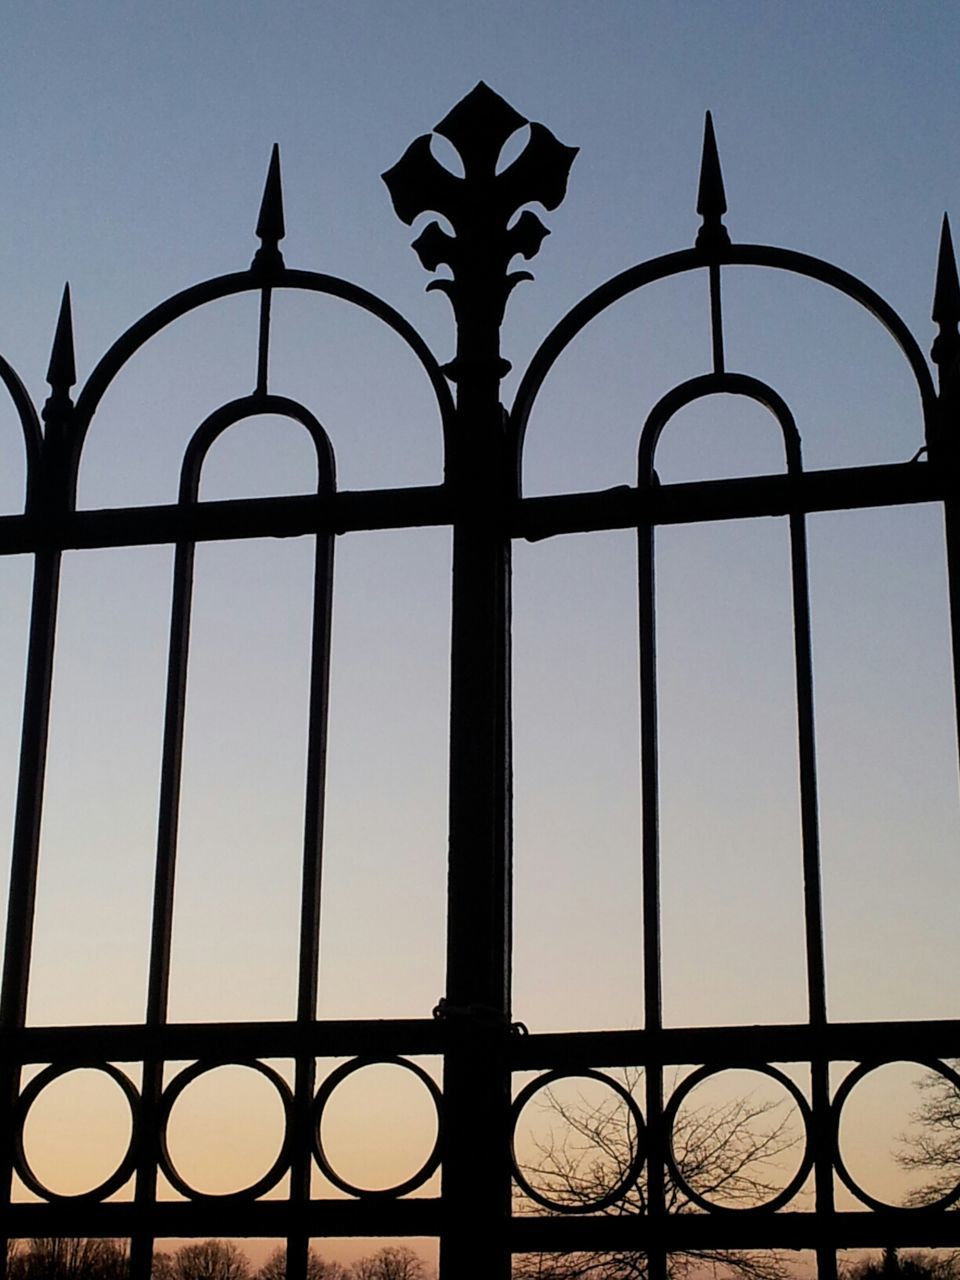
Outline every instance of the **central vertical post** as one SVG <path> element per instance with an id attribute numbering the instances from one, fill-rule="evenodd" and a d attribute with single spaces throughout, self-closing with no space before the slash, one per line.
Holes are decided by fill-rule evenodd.
<path id="1" fill-rule="evenodd" d="M 427 270 L 449 265 L 453 278 L 434 280 L 429 287 L 448 293 L 457 322 L 457 355 L 444 371 L 457 387 L 456 412 L 447 440 L 445 479 L 453 512 L 449 845 L 446 990 L 436 1012 L 446 1023 L 443 1090 L 441 1280 L 508 1280 L 511 1268 L 510 1213 L 510 1088 L 512 831 L 510 693 L 510 617 L 511 509 L 516 496 L 517 460 L 511 455 L 499 385 L 509 366 L 500 356 L 500 330 L 510 290 L 529 273 L 508 271 L 514 256 L 533 257 L 547 232 L 535 213 L 517 211 L 533 200 L 552 210 L 562 201 L 575 150 L 563 146 L 542 125 L 532 124 L 526 145 L 511 164 L 497 170 L 504 143 L 528 122 L 482 82 L 435 127 L 461 155 L 464 176 L 455 176 L 432 156 L 430 135 L 419 137 L 384 178 L 399 216 L 408 224 L 426 210 L 443 214 L 454 234 L 433 221 L 413 244 Z"/>
<path id="2" fill-rule="evenodd" d="M 503 480 L 504 433 L 499 401 L 499 373 L 485 360 L 460 379 L 456 420 L 460 458 L 451 479 L 455 494 L 451 646 L 450 794 L 446 996 L 441 1009 L 449 1026 L 444 1066 L 443 1192 L 446 1205 L 440 1267 L 442 1280 L 473 1276 L 502 1280 L 510 1275 L 509 1065 L 505 1054 L 510 1021 L 511 859 L 510 608 L 510 540 Z M 469 337 L 461 331 L 460 351 Z"/>

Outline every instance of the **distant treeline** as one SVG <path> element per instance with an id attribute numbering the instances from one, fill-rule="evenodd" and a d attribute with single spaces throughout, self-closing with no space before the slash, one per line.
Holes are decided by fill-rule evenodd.
<path id="1" fill-rule="evenodd" d="M 36 1238 L 8 1243 L 7 1280 L 129 1280 L 129 1257 L 127 1241 L 89 1238 Z M 254 1268 L 246 1254 L 232 1241 L 210 1240 L 185 1244 L 172 1252 L 158 1251 L 154 1254 L 153 1280 L 286 1280 L 285 1250 L 279 1246 L 259 1268 Z M 406 1246 L 385 1247 L 349 1266 L 325 1259 L 312 1250 L 308 1262 L 308 1280 L 429 1280 L 422 1259 Z"/>

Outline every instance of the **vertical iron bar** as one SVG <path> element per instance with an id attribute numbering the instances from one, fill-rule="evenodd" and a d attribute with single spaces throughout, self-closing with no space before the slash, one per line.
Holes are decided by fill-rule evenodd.
<path id="1" fill-rule="evenodd" d="M 960 440 L 957 435 L 960 416 L 960 286 L 949 221 L 945 212 L 941 229 L 932 315 L 937 331 L 930 353 L 937 370 L 938 395 L 932 420 L 926 423 L 928 464 L 942 472 L 946 481 L 942 490 L 948 495 L 944 504 L 946 555 L 958 750 L 960 747 L 960 503 L 958 499 L 960 472 Z"/>
<path id="2" fill-rule="evenodd" d="M 161 1026 L 167 1019 L 181 781 L 189 641 L 195 554 L 195 543 L 185 542 L 176 545 L 174 565 L 164 729 L 158 811 L 158 826 L 152 930 L 147 1006 L 147 1024 L 155 1027 Z"/>
<path id="3" fill-rule="evenodd" d="M 258 341 L 257 371 L 256 394 L 266 395 L 268 387 L 268 370 L 272 291 L 270 287 L 264 287 L 261 291 L 260 299 Z"/>
<path id="4" fill-rule="evenodd" d="M 814 705 L 806 518 L 803 512 L 793 510 L 789 519 L 793 608 L 803 880 L 805 940 L 809 1021 L 813 1032 L 814 1049 L 811 1061 L 811 1096 L 813 1124 L 815 1198 L 821 1237 L 817 1246 L 818 1280 L 836 1280 L 837 1262 L 831 1230 L 834 1208 L 833 1140 L 830 1110 L 829 1058 L 824 1034 L 827 1020 L 826 987 Z M 788 447 L 789 469 L 793 475 L 802 471 L 798 443 Z"/>
<path id="5" fill-rule="evenodd" d="M 960 438 L 957 433 L 960 422 L 960 283 L 948 217 L 945 212 L 941 231 L 932 314 L 937 331 L 930 353 L 937 370 L 938 395 L 933 418 L 926 425 L 928 465 L 936 468 L 944 475 L 944 527 L 946 550 L 946 565 L 958 757 L 960 764 L 960 496 Z"/>
<path id="6" fill-rule="evenodd" d="M 816 754 L 807 543 L 804 513 L 794 512 L 789 517 L 794 628 L 795 673 L 798 722 L 798 743 L 808 1004 L 808 1015 L 814 1027 L 822 1027 L 826 1021 L 826 992 Z"/>
<path id="7" fill-rule="evenodd" d="M 946 550 L 946 565 L 948 585 L 948 601 L 951 635 L 952 665 L 958 749 L 960 751 L 960 501 L 955 497 L 948 497 L 944 504 L 944 523 Z M 938 465 L 950 466 L 956 478 L 958 470 L 956 458 L 938 458 Z M 948 491 L 952 494 L 959 492 L 955 478 Z"/>
<path id="8" fill-rule="evenodd" d="M 647 1205 L 649 1222 L 648 1280 L 665 1280 L 667 1269 L 666 1253 L 660 1244 L 665 1210 L 665 1173 L 663 1117 L 663 1065 L 659 1055 L 659 1032 L 662 1027 L 661 926 L 659 870 L 659 795 L 655 602 L 655 539 L 653 525 L 645 521 L 638 526 L 638 589 L 641 780 L 641 832 L 644 989 L 644 1026 L 658 1052 L 654 1060 L 645 1063 L 647 1142 Z M 640 476 L 641 487 L 649 478 Z"/>
<path id="9" fill-rule="evenodd" d="M 35 562 L 25 683 L 18 785 L 12 845 L 2 991 L 0 995 L 0 1029 L 6 1038 L 25 1026 L 33 935 L 37 879 L 61 563 L 62 551 L 52 548 L 38 551 Z M 0 1158 L 0 1194 L 8 1205 L 12 1192 L 15 1103 L 20 1090 L 21 1064 L 15 1060 L 2 1067 L 2 1152 Z M 6 1240 L 0 1252 L 0 1277 L 6 1274 Z"/>
<path id="10" fill-rule="evenodd" d="M 178 543 L 175 551 L 160 784 L 151 945 L 148 984 L 146 1022 L 151 1029 L 158 1032 L 167 1021 L 184 729 L 186 690 L 195 552 L 195 543 Z M 163 1058 L 158 1054 L 146 1058 L 143 1065 L 142 1096 L 135 1197 L 142 1219 L 146 1220 L 156 1200 L 159 1141 L 159 1117 L 163 1080 Z M 150 1231 L 136 1234 L 131 1241 L 131 1280 L 150 1280 L 154 1239 Z"/>
<path id="11" fill-rule="evenodd" d="M 326 763 L 334 539 L 324 534 L 315 540 L 315 555 L 309 703 L 298 987 L 297 1019 L 304 1036 L 316 1017 L 318 989 L 320 908 Z M 311 1190 L 312 1154 L 310 1127 L 316 1072 L 314 1051 L 301 1050 L 296 1062 L 295 1093 L 296 1131 L 292 1145 L 290 1198 L 298 1221 L 302 1221 Z M 304 1230 L 287 1236 L 287 1280 L 306 1280 L 309 1254 L 309 1235 Z"/>
<path id="12" fill-rule="evenodd" d="M 944 528 L 948 593 L 948 603 L 951 637 L 952 672 L 954 681 L 954 699 L 958 746 L 960 748 L 960 503 L 954 498 L 947 498 L 944 503 Z M 950 491 L 956 492 L 955 484 Z M 938 459 L 942 466 L 944 460 Z"/>
<path id="13" fill-rule="evenodd" d="M 511 759 L 509 717 L 510 646 L 510 553 L 503 414 L 499 401 L 499 359 L 479 360 L 492 335 L 481 321 L 473 335 L 460 328 L 458 354 L 472 356 L 457 389 L 457 454 L 449 473 L 455 499 L 451 635 L 450 788 L 446 1011 L 448 1032 L 444 1063 L 443 1185 L 444 1215 L 440 1249 L 440 1280 L 507 1280 L 510 1274 L 509 1070 L 506 1051 L 510 1017 L 511 835 Z"/>
<path id="14" fill-rule="evenodd" d="M 58 597 L 62 552 L 58 549 L 47 549 L 37 552 L 33 586 L 23 713 L 19 776 L 13 836 L 2 993 L 0 997 L 0 1023 L 7 1032 L 25 1025 L 33 931 L 45 771 L 46 765 Z"/>
<path id="15" fill-rule="evenodd" d="M 720 265 L 718 261 L 712 260 L 708 268 L 709 276 L 711 332 L 714 373 L 721 374 L 725 371 L 724 340 L 723 334 Z"/>

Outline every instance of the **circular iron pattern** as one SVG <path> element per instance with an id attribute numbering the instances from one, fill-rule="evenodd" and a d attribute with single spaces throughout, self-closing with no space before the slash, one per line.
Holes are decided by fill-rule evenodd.
<path id="1" fill-rule="evenodd" d="M 273 1188 L 289 1169 L 293 1110 L 293 1096 L 287 1083 L 274 1068 L 253 1058 L 247 1061 L 221 1060 L 196 1062 L 178 1074 L 163 1092 L 160 1105 L 159 1128 L 159 1167 L 173 1187 L 190 1200 L 219 1201 L 255 1199 Z M 280 1097 L 284 1114 L 284 1135 L 278 1154 L 267 1172 L 246 1187 L 224 1193 L 202 1192 L 191 1186 L 178 1171 L 168 1150 L 167 1129 L 173 1106 L 187 1086 L 203 1075 L 227 1065 L 253 1070 L 268 1080 L 275 1088 Z"/>
<path id="2" fill-rule="evenodd" d="M 671 1178 L 690 1201 L 698 1207 L 710 1213 L 730 1213 L 771 1212 L 782 1208 L 799 1192 L 813 1165 L 813 1153 L 811 1140 L 812 1116 L 809 1104 L 796 1084 L 780 1070 L 767 1064 L 754 1064 L 741 1067 L 726 1066 L 718 1068 L 712 1065 L 700 1067 L 684 1079 L 674 1092 L 664 1112 L 664 1128 L 668 1136 L 665 1153 L 667 1169 Z M 690 1093 L 704 1081 L 725 1071 L 738 1069 L 754 1072 L 772 1079 L 785 1089 L 797 1106 L 804 1125 L 804 1153 L 796 1172 L 785 1187 L 770 1199 L 754 1205 L 724 1205 L 715 1203 L 694 1189 L 684 1176 L 678 1165 L 673 1144 L 674 1125 L 680 1108 Z"/>
<path id="3" fill-rule="evenodd" d="M 110 1063 L 96 1063 L 62 1067 L 54 1064 L 46 1067 L 30 1080 L 21 1092 L 17 1102 L 15 1116 L 14 1164 L 18 1176 L 33 1193 L 50 1202 L 95 1202 L 105 1199 L 121 1188 L 134 1174 L 139 1121 L 140 1095 L 135 1085 L 120 1069 Z M 24 1129 L 30 1109 L 43 1090 L 57 1079 L 79 1070 L 91 1070 L 106 1075 L 118 1085 L 131 1110 L 131 1131 L 128 1146 L 116 1170 L 99 1184 L 89 1190 L 77 1193 L 58 1193 L 47 1187 L 36 1175 L 31 1167 L 24 1148 Z"/>
<path id="4" fill-rule="evenodd" d="M 939 1197 L 919 1205 L 896 1205 L 877 1199 L 861 1188 L 850 1173 L 844 1161 L 840 1146 L 840 1126 L 843 1107 L 855 1086 L 868 1075 L 879 1068 L 900 1063 L 919 1066 L 939 1076 L 960 1094 L 960 1074 L 938 1059 L 899 1058 L 887 1060 L 862 1062 L 855 1067 L 842 1082 L 834 1097 L 832 1105 L 832 1137 L 834 1166 L 839 1177 L 850 1192 L 864 1204 L 876 1211 L 892 1210 L 904 1213 L 926 1213 L 948 1208 L 960 1199 L 960 1178 L 952 1189 Z"/>
<path id="5" fill-rule="evenodd" d="M 637 1180 L 646 1158 L 644 1119 L 635 1098 L 619 1081 L 595 1069 L 586 1068 L 579 1070 L 555 1069 L 540 1076 L 526 1085 L 517 1095 L 512 1104 L 510 1149 L 513 1177 L 525 1194 L 536 1203 L 552 1212 L 571 1215 L 598 1212 L 618 1202 Z M 636 1147 L 628 1168 L 615 1185 L 603 1195 L 592 1200 L 576 1204 L 556 1201 L 536 1190 L 521 1171 L 516 1154 L 516 1126 L 523 1109 L 535 1094 L 553 1084 L 565 1079 L 589 1079 L 607 1086 L 624 1102 L 635 1127 Z"/>
<path id="6" fill-rule="evenodd" d="M 422 1067 L 408 1059 L 398 1056 L 382 1057 L 360 1057 L 340 1065 L 323 1082 L 315 1095 L 312 1111 L 312 1133 L 314 1156 L 322 1172 L 333 1185 L 348 1194 L 361 1199 L 389 1199 L 402 1197 L 424 1184 L 439 1166 L 441 1157 L 442 1095 L 439 1087 L 433 1079 Z M 418 1171 L 408 1179 L 391 1187 L 371 1189 L 356 1186 L 339 1175 L 329 1162 L 321 1137 L 321 1127 L 324 1110 L 336 1088 L 351 1075 L 366 1067 L 379 1065 L 397 1066 L 411 1073 L 424 1084 L 435 1106 L 437 1121 L 437 1134 L 432 1150 Z"/>

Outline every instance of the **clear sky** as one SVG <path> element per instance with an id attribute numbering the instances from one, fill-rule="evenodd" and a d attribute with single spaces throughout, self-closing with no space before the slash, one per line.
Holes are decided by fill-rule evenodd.
<path id="1" fill-rule="evenodd" d="M 449 306 L 433 294 L 378 176 L 480 79 L 579 151 L 565 203 L 545 219 L 552 232 L 508 308 L 503 345 L 517 376 L 552 325 L 587 290 L 634 262 L 692 244 L 703 114 L 714 112 L 734 240 L 781 244 L 833 260 L 884 294 L 928 349 L 936 242 L 944 209 L 960 218 L 960 164 L 956 159 L 960 9 L 940 4 L 521 0 L 369 2 L 42 3 L 7 6 L 0 55 L 0 346 L 39 402 L 62 282 L 71 280 L 81 381 L 117 335 L 156 302 L 199 279 L 247 266 L 270 146 L 282 147 L 289 265 L 339 274 L 376 291 L 412 320 L 442 360 L 453 354 Z M 957 763 L 949 687 L 942 530 L 932 510 L 817 516 L 810 530 L 830 1015 L 837 1018 L 956 1015 Z M 665 1010 L 669 1023 L 783 1021 L 805 1017 L 786 528 L 770 522 L 668 531 L 660 540 Z M 606 533 L 516 549 L 516 1015 L 534 1029 L 637 1025 L 641 1021 L 636 700 L 635 549 L 631 535 Z M 426 1016 L 442 992 L 449 536 L 428 531 L 348 536 L 338 546 L 320 1016 Z M 177 1019 L 292 1015 L 310 547 L 285 542 L 202 549 L 198 554 L 171 1013 Z M 143 1014 L 171 552 L 151 549 L 73 554 L 65 561 L 30 1019 L 36 1023 L 139 1019 Z M 795 410 L 809 467 L 907 460 L 924 441 L 908 368 L 872 321 L 810 285 L 742 270 L 727 283 L 728 366 L 773 382 Z M 635 481 L 637 434 L 649 407 L 676 381 L 709 368 L 705 283 L 688 279 L 624 304 L 582 337 L 549 381 L 529 426 L 525 491 L 582 490 Z M 277 307 L 272 388 L 306 400 L 329 430 L 343 488 L 437 482 L 441 436 L 427 387 L 393 339 L 339 307 L 297 298 Z M 256 325 L 251 302 L 222 303 L 157 341 L 120 377 L 92 427 L 79 489 L 81 506 L 174 500 L 180 453 L 193 428 L 216 404 L 253 388 Z M 760 414 L 724 404 L 682 415 L 657 461 L 665 480 L 779 469 L 773 428 Z M 261 424 L 219 444 L 203 477 L 206 497 L 309 489 L 310 450 L 287 425 Z M 0 687 L 18 707 L 30 565 L 1 563 Z M 9 412 L 0 410 L 0 501 L 11 512 L 22 504 L 22 459 Z M 0 723 L 0 813 L 11 813 L 18 713 Z"/>

